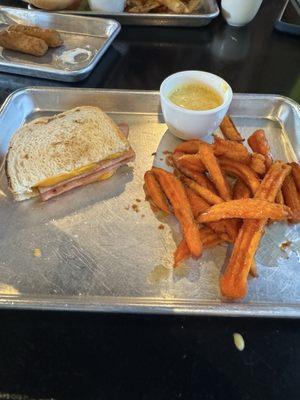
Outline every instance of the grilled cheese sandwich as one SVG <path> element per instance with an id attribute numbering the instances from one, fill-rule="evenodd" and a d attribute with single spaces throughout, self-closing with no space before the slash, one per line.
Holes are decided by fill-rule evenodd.
<path id="1" fill-rule="evenodd" d="M 11 141 L 7 157 L 7 174 L 11 191 L 17 200 L 23 200 L 40 194 L 43 200 L 85 184 L 110 178 L 118 167 L 134 159 L 134 153 L 127 139 L 121 130 L 100 108 L 83 106 L 49 118 L 40 118 L 25 125 L 16 132 Z"/>

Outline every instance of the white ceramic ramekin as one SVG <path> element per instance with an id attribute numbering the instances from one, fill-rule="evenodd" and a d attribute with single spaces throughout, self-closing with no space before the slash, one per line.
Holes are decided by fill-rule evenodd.
<path id="1" fill-rule="evenodd" d="M 217 129 L 228 110 L 233 96 L 231 88 L 226 81 L 216 75 L 202 71 L 184 71 L 174 74 L 165 79 L 161 85 L 160 90 L 161 105 L 165 121 L 171 133 L 180 138 L 186 140 L 200 138 L 212 133 Z M 208 110 L 189 110 L 176 105 L 170 101 L 169 97 L 172 91 L 180 85 L 192 83 L 196 83 L 201 82 L 213 87 L 223 98 L 223 102 L 219 107 Z"/>

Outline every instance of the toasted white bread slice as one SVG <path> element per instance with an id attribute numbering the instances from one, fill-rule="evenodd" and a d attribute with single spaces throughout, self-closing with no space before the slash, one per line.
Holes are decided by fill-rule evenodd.
<path id="1" fill-rule="evenodd" d="M 51 178 L 70 173 L 76 170 L 107 159 L 116 158 L 130 149 L 130 145 L 120 128 L 98 107 L 84 106 L 47 118 L 40 118 L 28 123 L 18 130 L 12 137 L 7 157 L 6 170 L 10 189 L 16 200 L 24 200 L 38 195 L 36 188 L 39 183 Z"/>

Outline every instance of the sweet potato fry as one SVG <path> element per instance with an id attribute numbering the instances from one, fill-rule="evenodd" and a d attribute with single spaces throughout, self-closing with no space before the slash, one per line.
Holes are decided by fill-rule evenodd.
<path id="1" fill-rule="evenodd" d="M 271 165 L 273 161 L 269 145 L 267 140 L 265 134 L 264 130 L 260 129 L 254 132 L 248 139 L 248 143 L 252 150 L 257 153 L 261 154 L 265 157 L 265 161 L 266 169 L 268 170 Z"/>
<path id="2" fill-rule="evenodd" d="M 199 215 L 203 213 L 210 208 L 210 205 L 201 197 L 197 195 L 195 191 L 190 188 L 186 186 L 185 188 L 187 196 L 194 216 L 195 220 L 197 219 Z"/>
<path id="3" fill-rule="evenodd" d="M 225 116 L 220 126 L 220 128 L 225 138 L 232 141 L 242 142 L 244 140 L 240 133 L 239 133 L 232 120 L 229 116 Z"/>
<path id="4" fill-rule="evenodd" d="M 260 185 L 260 181 L 258 177 L 255 173 L 250 167 L 246 165 L 226 158 L 220 157 L 218 160 L 220 166 L 223 171 L 230 175 L 241 179 L 251 190 L 254 195 Z"/>
<path id="5" fill-rule="evenodd" d="M 230 200 L 231 196 L 230 187 L 226 179 L 223 174 L 216 158 L 213 151 L 213 147 L 206 144 L 199 144 L 199 154 L 204 165 L 210 176 L 210 177 L 214 184 L 220 196 L 225 200 Z"/>
<path id="6" fill-rule="evenodd" d="M 256 261 L 253 259 L 249 272 L 250 275 L 255 278 L 259 276 L 258 274 Z"/>
<path id="7" fill-rule="evenodd" d="M 180 224 L 185 238 L 190 251 L 193 256 L 199 257 L 202 251 L 202 244 L 199 233 L 198 227 L 194 219 L 191 207 L 189 202 L 183 185 L 180 180 L 170 173 L 160 168 L 153 168 L 152 171 L 157 179 L 166 195 L 173 207 L 174 213 Z"/>
<path id="8" fill-rule="evenodd" d="M 277 194 L 275 200 L 276 203 L 283 205 L 285 204 L 284 201 L 283 195 L 282 193 L 282 189 L 280 189 Z"/>
<path id="9" fill-rule="evenodd" d="M 186 242 L 184 238 L 179 244 L 176 249 L 174 253 L 174 267 L 176 267 L 187 259 L 191 257 L 191 254 Z"/>
<path id="10" fill-rule="evenodd" d="M 204 250 L 208 249 L 213 248 L 218 245 L 225 242 L 224 241 L 224 240 L 216 235 L 213 237 L 208 237 L 205 241 L 205 245 L 204 243 L 203 248 Z"/>
<path id="11" fill-rule="evenodd" d="M 290 218 L 288 222 L 295 223 L 296 223 L 300 221 L 300 199 L 298 195 L 297 188 L 292 174 L 291 174 L 286 177 L 286 178 L 282 186 L 282 191 L 284 200 L 286 205 L 290 207 L 294 214 L 294 217 Z"/>
<path id="12" fill-rule="evenodd" d="M 264 156 L 258 153 L 253 153 L 251 156 L 250 166 L 253 170 L 253 171 L 259 175 L 264 175 L 266 172 L 266 165 L 265 163 L 266 161 Z"/>
<path id="13" fill-rule="evenodd" d="M 222 228 L 222 221 L 218 221 L 218 222 L 209 223 L 204 225 L 211 227 L 218 236 L 222 241 L 223 242 L 232 243 L 234 242 L 229 236 L 226 229 L 226 223 Z M 227 222 L 226 220 L 225 222 Z"/>
<path id="14" fill-rule="evenodd" d="M 237 236 L 238 232 L 238 222 L 235 220 L 228 219 L 230 220 L 214 222 L 209 224 L 210 227 L 217 232 L 220 233 L 223 240 L 231 242 L 234 242 Z M 206 188 L 203 187 L 190 179 L 185 177 L 181 177 L 182 182 L 189 188 L 194 191 L 197 195 L 201 197 L 205 200 L 207 205 L 214 204 L 223 203 L 223 199 L 211 192 Z M 202 206 L 203 208 L 203 201 Z"/>
<path id="15" fill-rule="evenodd" d="M 215 193 L 216 191 L 214 186 L 207 176 L 205 174 L 194 171 L 187 168 L 181 168 L 178 168 L 181 173 L 187 177 L 188 177 L 196 182 L 200 185 L 207 188 L 208 189 L 212 192 Z"/>
<path id="16" fill-rule="evenodd" d="M 204 223 L 216 221 L 223 219 L 231 218 L 252 219 L 264 219 L 266 218 L 274 220 L 283 220 L 291 217 L 292 213 L 289 207 L 269 202 L 265 200 L 253 199 L 247 198 L 249 199 L 241 199 L 228 201 L 220 204 L 215 205 L 200 215 L 196 220 L 200 223 Z"/>
<path id="17" fill-rule="evenodd" d="M 215 246 L 223 242 L 223 240 L 213 231 L 210 228 L 206 227 L 201 227 L 199 230 L 200 237 L 203 243 L 203 249 L 207 249 Z M 190 257 L 191 257 L 191 254 L 188 247 L 186 242 L 184 238 L 179 244 L 174 254 L 174 267 L 178 266 L 181 263 Z"/>
<path id="18" fill-rule="evenodd" d="M 189 154 L 194 154 L 198 153 L 199 149 L 199 145 L 205 143 L 203 144 L 207 144 L 207 143 L 201 140 L 191 140 L 183 142 L 175 148 L 174 153 L 181 152 Z"/>
<path id="19" fill-rule="evenodd" d="M 244 163 L 248 164 L 251 160 L 251 157 L 248 151 L 244 145 L 240 143 L 235 141 L 225 140 L 215 135 L 214 140 L 214 154 L 217 156 L 223 156 L 230 159 Z"/>
<path id="20" fill-rule="evenodd" d="M 230 242 L 234 243 L 235 242 L 238 235 L 239 230 L 241 225 L 241 221 L 237 219 L 226 219 L 228 220 L 223 220 L 223 222 L 224 222 L 226 227 L 226 231 L 229 237 L 230 241 Z M 210 224 L 215 223 L 216 223 L 220 224 L 222 221 L 217 221 L 219 222 L 210 222 Z"/>
<path id="21" fill-rule="evenodd" d="M 266 224 L 267 220 L 245 220 L 234 245 L 234 248 L 229 263 L 223 275 L 220 280 L 220 287 L 222 295 L 229 299 L 241 299 L 247 294 L 247 280 L 252 263 L 261 238 L 264 232 L 264 228 Z"/>
<path id="22" fill-rule="evenodd" d="M 290 166 L 280 161 L 276 161 L 272 166 L 271 171 L 267 173 L 254 196 L 255 198 L 260 199 L 266 200 L 270 202 L 273 202 L 282 186 L 284 179 L 290 174 L 291 170 Z M 282 176 L 284 178 L 282 181 Z"/>
<path id="23" fill-rule="evenodd" d="M 289 164 L 292 168 L 292 173 L 294 180 L 295 183 L 298 191 L 300 194 L 300 165 L 298 163 L 294 162 L 293 162 Z"/>
<path id="24" fill-rule="evenodd" d="M 251 191 L 247 185 L 240 179 L 237 179 L 233 187 L 233 199 L 237 199 L 250 198 L 251 196 Z"/>
<path id="25" fill-rule="evenodd" d="M 231 227 L 231 223 L 228 221 L 217 221 L 219 222 L 214 222 L 206 224 L 208 226 L 217 233 L 220 238 L 224 241 L 230 242 L 234 241 L 235 237 L 237 236 L 237 232 L 232 233 L 234 228 Z M 191 206 L 193 214 L 195 219 L 202 213 L 209 209 L 210 205 L 201 197 L 197 195 L 195 191 L 186 186 L 185 188 L 187 196 Z M 229 231 L 231 236 L 227 233 Z"/>
<path id="26" fill-rule="evenodd" d="M 241 299 L 247 294 L 247 278 L 257 249 L 261 238 L 263 234 L 267 219 L 261 219 L 259 220 L 245 220 L 239 232 L 238 237 L 234 245 L 233 251 L 228 265 L 223 275 L 220 280 L 220 285 L 221 293 L 226 297 L 230 299 Z M 268 201 L 273 202 L 286 177 L 291 172 L 291 167 L 281 162 L 275 162 L 270 168 L 265 176 L 255 197 L 255 198 Z"/>
<path id="27" fill-rule="evenodd" d="M 186 177 L 182 176 L 181 181 L 188 187 L 193 190 L 200 196 L 210 204 L 215 204 L 222 203 L 223 199 L 208 189 L 200 185 L 191 179 Z"/>
<path id="28" fill-rule="evenodd" d="M 170 214 L 170 208 L 167 199 L 154 175 L 151 171 L 147 171 L 144 176 L 145 185 L 147 194 L 151 199 L 157 208 L 158 208 L 162 211 L 167 214 Z"/>
<path id="29" fill-rule="evenodd" d="M 175 165 L 178 169 L 185 168 L 186 168 L 195 172 L 205 172 L 205 168 L 202 161 L 201 160 L 200 156 L 197 154 L 184 154 L 179 156 L 177 155 L 182 153 L 174 153 L 173 157 L 173 161 Z"/>

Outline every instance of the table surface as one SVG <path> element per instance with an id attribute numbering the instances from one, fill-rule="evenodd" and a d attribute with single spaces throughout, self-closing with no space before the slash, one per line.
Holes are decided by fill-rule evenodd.
<path id="1" fill-rule="evenodd" d="M 122 399 L 154 400 L 185 399 L 244 399 L 298 399 L 300 390 L 300 320 L 163 316 L 119 315 L 1 310 L 0 315 L 0 399 Z M 254 21 L 242 29 L 230 28 L 220 17 L 207 27 L 198 29 L 134 27 L 124 27 L 121 33 L 89 78 L 74 86 L 134 89 L 158 89 L 161 82 L 167 75 L 185 69 L 201 69 L 220 75 L 231 84 L 235 92 L 277 93 L 288 96 L 300 102 L 300 38 L 273 31 L 273 24 L 284 2 L 280 0 L 266 0 Z M 62 83 L 0 73 L 0 103 L 11 92 L 22 87 L 36 85 L 63 87 Z M 241 353 L 233 346 L 233 332 L 241 332 L 247 347 Z M 3 5 L 20 5 L 18 1 L 2 1 Z"/>

